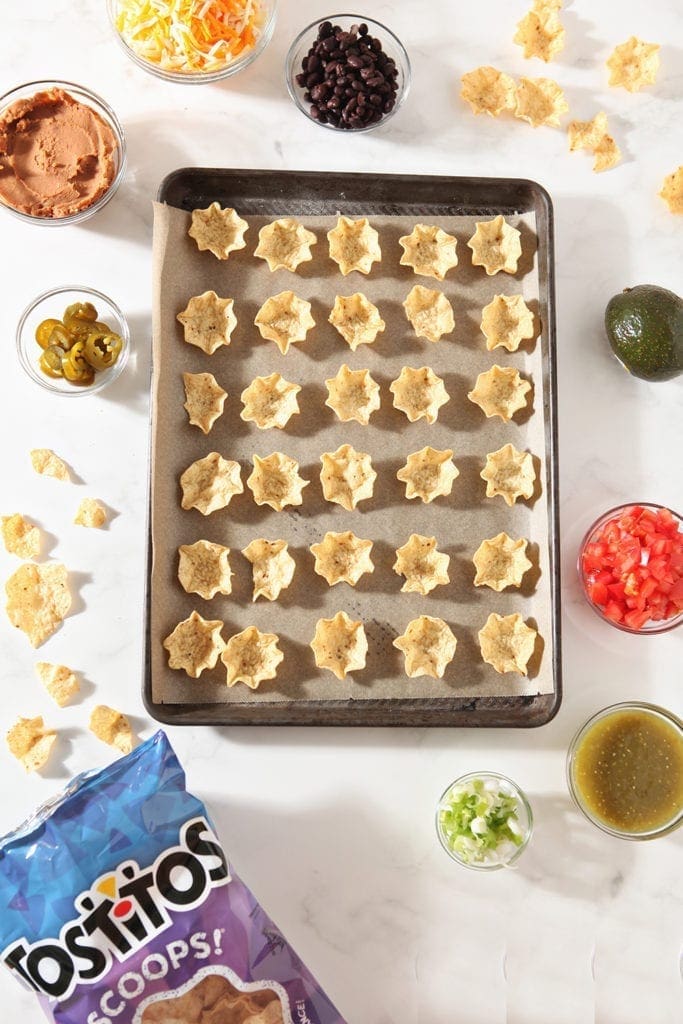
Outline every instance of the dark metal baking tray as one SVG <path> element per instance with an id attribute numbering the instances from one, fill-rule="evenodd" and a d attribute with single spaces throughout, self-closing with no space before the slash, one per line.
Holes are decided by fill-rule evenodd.
<path id="1" fill-rule="evenodd" d="M 272 725 L 536 727 L 551 721 L 561 705 L 562 688 L 560 590 L 556 340 L 554 298 L 553 208 L 549 193 L 534 181 L 521 179 L 452 177 L 187 168 L 172 171 L 159 186 L 158 201 L 189 211 L 215 202 L 240 209 L 240 213 L 278 217 L 341 213 L 353 216 L 407 214 L 423 217 L 535 213 L 538 237 L 539 313 L 543 328 L 544 401 L 546 448 L 544 492 L 548 506 L 551 599 L 553 691 L 542 695 L 364 700 L 361 712 L 356 702 L 301 700 L 262 704 L 162 704 L 152 699 L 150 660 L 150 586 L 146 596 L 146 649 L 143 697 L 149 713 L 160 722 L 176 725 Z M 149 532 L 148 570 L 152 556 Z"/>

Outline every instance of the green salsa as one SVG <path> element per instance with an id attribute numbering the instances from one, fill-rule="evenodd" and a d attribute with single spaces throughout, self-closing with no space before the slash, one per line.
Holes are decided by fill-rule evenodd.
<path id="1" fill-rule="evenodd" d="M 683 809 L 683 733 L 673 723 L 646 709 L 625 709 L 614 712 L 595 722 L 580 741 L 573 758 L 572 775 L 576 790 L 588 812 L 597 819 L 618 832 L 645 833 L 659 829 L 676 819 Z"/>

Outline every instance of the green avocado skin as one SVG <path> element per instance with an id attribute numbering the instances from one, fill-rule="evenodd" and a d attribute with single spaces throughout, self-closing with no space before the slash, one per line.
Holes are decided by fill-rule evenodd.
<path id="1" fill-rule="evenodd" d="M 629 372 L 639 378 L 650 381 L 670 380 L 683 372 L 683 299 L 671 291 L 654 285 L 640 285 L 626 290 L 610 299 L 605 311 L 605 325 L 609 342 L 615 354 Z"/>

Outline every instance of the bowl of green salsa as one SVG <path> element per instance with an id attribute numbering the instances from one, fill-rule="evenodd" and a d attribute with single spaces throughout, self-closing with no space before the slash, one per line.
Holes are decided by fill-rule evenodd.
<path id="1" fill-rule="evenodd" d="M 652 839 L 670 833 L 683 823 L 683 722 L 672 712 L 646 702 L 625 702 L 607 707 L 590 718 L 577 733 L 570 746 L 567 759 L 567 781 L 570 792 L 577 806 L 592 823 L 610 835 L 633 840 Z"/>

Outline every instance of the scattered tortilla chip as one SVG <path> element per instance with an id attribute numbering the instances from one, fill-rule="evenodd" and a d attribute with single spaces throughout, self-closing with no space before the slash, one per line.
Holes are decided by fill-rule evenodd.
<path id="1" fill-rule="evenodd" d="M 454 657 L 458 641 L 444 619 L 423 615 L 409 622 L 404 633 L 393 641 L 393 645 L 404 653 L 405 674 L 411 678 L 425 676 L 442 679 L 446 669 Z"/>
<path id="2" fill-rule="evenodd" d="M 613 138 L 609 134 L 607 128 L 607 115 L 601 111 L 592 120 L 583 122 L 577 120 L 570 122 L 567 130 L 568 134 L 570 151 L 581 149 L 590 150 L 595 156 L 593 170 L 597 172 L 608 169 L 618 164 L 621 158 L 621 153 Z"/>
<path id="3" fill-rule="evenodd" d="M 506 444 L 495 452 L 487 454 L 485 467 L 479 475 L 487 482 L 486 497 L 502 496 L 508 506 L 512 507 L 520 496 L 527 499 L 533 496 L 536 474 L 531 453 L 518 451 L 512 444 Z"/>
<path id="4" fill-rule="evenodd" d="M 190 616 L 176 625 L 174 629 L 162 642 L 168 653 L 169 668 L 183 670 L 192 678 L 198 678 L 205 669 L 213 669 L 225 646 L 221 633 L 224 623 L 220 620 L 205 620 L 200 614 L 193 610 Z"/>
<path id="5" fill-rule="evenodd" d="M 391 383 L 389 389 L 393 395 L 393 406 L 404 413 L 411 423 L 424 417 L 430 425 L 436 421 L 440 407 L 450 400 L 443 381 L 429 367 L 413 368 L 404 366 L 398 378 Z"/>
<path id="6" fill-rule="evenodd" d="M 234 495 L 243 493 L 244 489 L 240 474 L 240 466 L 238 462 L 224 459 L 218 452 L 211 452 L 206 456 L 193 462 L 181 475 L 180 480 L 182 495 L 181 507 L 185 510 L 194 508 L 206 516 L 228 506 Z"/>
<path id="7" fill-rule="evenodd" d="M 474 586 L 487 586 L 498 593 L 508 587 L 520 587 L 525 573 L 533 565 L 525 554 L 528 542 L 525 538 L 514 540 L 504 531 L 494 537 L 483 541 L 472 558 L 476 569 Z"/>
<path id="8" fill-rule="evenodd" d="M 268 429 L 273 428 L 284 429 L 292 415 L 300 413 L 297 396 L 302 386 L 289 382 L 278 373 L 273 373 L 268 376 L 256 377 L 247 388 L 242 391 L 241 398 L 244 407 L 239 417 L 246 422 L 254 422 L 259 429 Z"/>
<path id="9" fill-rule="evenodd" d="M 495 296 L 482 310 L 481 330 L 486 339 L 486 346 L 489 352 L 500 346 L 511 352 L 517 351 L 522 341 L 533 338 L 535 334 L 534 317 L 522 295 L 501 295 Z"/>
<path id="10" fill-rule="evenodd" d="M 273 541 L 259 538 L 251 541 L 241 552 L 252 565 L 253 587 L 253 602 L 262 597 L 272 602 L 278 598 L 282 590 L 288 588 L 292 581 L 296 566 L 295 561 L 289 553 L 287 541 L 281 539 Z"/>
<path id="11" fill-rule="evenodd" d="M 505 422 L 509 422 L 517 411 L 527 406 L 527 394 L 531 389 L 531 383 L 521 377 L 516 368 L 494 365 L 490 370 L 479 374 L 474 389 L 468 393 L 468 399 L 479 406 L 488 418 L 498 416 Z"/>
<path id="12" fill-rule="evenodd" d="M 68 585 L 68 572 L 65 566 L 59 563 L 40 564 L 24 563 L 8 580 L 5 585 L 7 600 L 6 610 L 11 623 L 25 633 L 34 648 L 39 646 L 53 634 L 68 613 L 71 606 L 71 596 Z"/>
<path id="13" fill-rule="evenodd" d="M 621 151 L 612 136 L 606 134 L 602 139 L 594 151 L 595 158 L 593 166 L 593 171 L 598 173 L 610 169 L 618 164 L 621 160 Z"/>
<path id="14" fill-rule="evenodd" d="M 396 550 L 396 560 L 392 568 L 399 575 L 404 576 L 405 580 L 400 592 L 414 592 L 426 595 L 436 587 L 450 583 L 448 571 L 450 557 L 436 548 L 436 538 L 413 533 L 405 544 Z"/>
<path id="15" fill-rule="evenodd" d="M 231 208 L 221 208 L 218 202 L 214 202 L 206 208 L 192 211 L 191 225 L 188 231 L 189 236 L 195 240 L 199 251 L 209 251 L 220 260 L 226 260 L 231 252 L 245 248 L 244 234 L 248 228 L 248 223 L 244 220 Z"/>
<path id="16" fill-rule="evenodd" d="M 510 274 L 516 274 L 521 253 L 520 231 L 508 224 L 501 214 L 489 221 L 476 222 L 476 230 L 467 243 L 472 252 L 472 265 L 484 267 L 487 275 L 492 276 L 501 271 Z"/>
<path id="17" fill-rule="evenodd" d="M 61 481 L 71 481 L 69 470 L 65 462 L 55 454 L 52 450 L 42 448 L 30 450 L 30 456 L 33 468 L 37 474 L 52 477 Z"/>
<path id="18" fill-rule="evenodd" d="M 317 242 L 317 236 L 292 217 L 279 219 L 261 228 L 259 232 L 259 243 L 253 255 L 266 261 L 271 272 L 281 268 L 294 272 L 301 263 L 313 260 L 311 246 Z"/>
<path id="19" fill-rule="evenodd" d="M 185 342 L 199 348 L 208 355 L 212 355 L 219 347 L 230 345 L 232 333 L 237 323 L 233 310 L 234 300 L 230 298 L 221 298 L 211 289 L 190 299 L 186 308 L 175 317 L 183 326 Z"/>
<path id="20" fill-rule="evenodd" d="M 370 225 L 367 217 L 355 220 L 340 215 L 335 228 L 327 233 L 330 258 L 338 264 L 342 275 L 346 276 L 354 270 L 366 274 L 370 273 L 373 263 L 381 261 L 381 251 L 378 232 Z"/>
<path id="21" fill-rule="evenodd" d="M 76 675 L 71 669 L 63 665 L 59 665 L 41 661 L 35 664 L 36 674 L 48 693 L 60 707 L 67 705 L 70 701 L 80 690 L 80 685 Z"/>
<path id="22" fill-rule="evenodd" d="M 327 501 L 338 504 L 350 511 L 355 509 L 359 501 L 372 498 L 377 474 L 372 465 L 371 456 L 367 453 L 358 451 L 349 444 L 343 444 L 335 452 L 324 452 L 321 456 L 322 469 L 320 475 L 320 479 L 324 496 Z"/>
<path id="23" fill-rule="evenodd" d="M 379 386 L 366 369 L 353 371 L 344 363 L 333 378 L 326 379 L 328 394 L 325 405 L 332 409 L 341 422 L 356 421 L 362 425 L 367 425 L 371 414 L 380 408 Z"/>
<path id="24" fill-rule="evenodd" d="M 359 538 L 351 531 L 343 532 L 327 532 L 321 541 L 310 546 L 310 550 L 315 558 L 314 571 L 325 579 L 329 586 L 333 586 L 341 582 L 345 582 L 352 586 L 356 585 L 363 574 L 374 572 L 374 564 L 371 559 L 373 541 Z"/>
<path id="25" fill-rule="evenodd" d="M 380 316 L 378 308 L 361 293 L 356 293 L 346 297 L 337 295 L 331 312 L 328 319 L 354 352 L 362 344 L 372 344 L 376 340 L 377 334 L 385 330 L 385 322 Z"/>
<path id="26" fill-rule="evenodd" d="M 299 465 L 296 460 L 280 452 L 275 452 L 264 458 L 254 455 L 253 460 L 254 468 L 246 483 L 251 489 L 256 505 L 269 505 L 274 511 L 281 511 L 287 506 L 299 506 L 303 502 L 302 491 L 310 482 L 299 475 Z"/>
<path id="27" fill-rule="evenodd" d="M 182 376 L 186 398 L 184 407 L 188 414 L 190 425 L 196 425 L 206 436 L 211 430 L 213 425 L 223 412 L 227 393 L 217 382 L 213 374 L 209 373 L 194 373 L 184 372 Z"/>
<path id="28" fill-rule="evenodd" d="M 535 647 L 537 631 L 526 624 L 518 613 L 502 616 L 492 612 L 478 635 L 483 661 L 489 664 L 500 674 L 511 672 L 526 676 L 528 662 L 532 655 Z"/>
<path id="29" fill-rule="evenodd" d="M 515 116 L 528 122 L 534 127 L 545 125 L 555 127 L 560 127 L 560 116 L 565 113 L 569 108 L 561 88 L 555 81 L 547 78 L 532 78 L 521 77 L 516 88 L 516 99 Z"/>
<path id="30" fill-rule="evenodd" d="M 517 31 L 513 38 L 513 42 L 523 47 L 525 58 L 537 57 L 545 62 L 550 62 L 565 46 L 565 30 L 561 24 L 556 10 L 548 8 L 534 8 L 525 15 L 517 24 Z"/>
<path id="31" fill-rule="evenodd" d="M 83 498 L 79 505 L 74 520 L 74 524 L 89 528 L 101 528 L 107 523 L 107 511 L 104 505 L 96 499 L 90 498 Z"/>
<path id="32" fill-rule="evenodd" d="M 309 329 L 316 325 L 311 313 L 311 303 L 296 296 L 290 289 L 267 299 L 257 313 L 254 322 L 263 338 L 275 342 L 283 355 L 287 353 L 291 345 L 305 340 Z"/>
<path id="33" fill-rule="evenodd" d="M 333 618 L 317 620 L 314 638 L 310 644 L 314 654 L 316 666 L 330 670 L 339 680 L 344 680 L 348 673 L 365 669 L 368 644 L 362 621 L 353 621 L 345 612 L 340 611 Z"/>
<path id="34" fill-rule="evenodd" d="M 10 753 L 22 763 L 27 772 L 40 770 L 47 761 L 58 736 L 55 730 L 45 730 L 43 719 L 40 715 L 33 719 L 21 718 L 11 727 L 7 734 L 7 742 Z"/>
<path id="35" fill-rule="evenodd" d="M 669 207 L 670 211 L 675 214 L 683 214 L 683 164 L 673 172 L 665 177 L 661 190 L 658 194 L 662 197 Z"/>
<path id="36" fill-rule="evenodd" d="M 632 35 L 625 43 L 616 46 L 606 63 L 610 72 L 609 79 L 609 86 L 622 86 L 630 92 L 636 92 L 646 86 L 654 84 L 660 67 L 659 44 L 649 44 Z"/>
<path id="37" fill-rule="evenodd" d="M 440 450 L 427 446 L 422 449 L 409 455 L 405 465 L 396 472 L 397 479 L 406 484 L 406 499 L 420 498 L 423 503 L 429 503 L 438 497 L 450 495 L 454 481 L 459 475 L 459 471 L 452 460 L 453 453 L 452 449 Z"/>
<path id="38" fill-rule="evenodd" d="M 252 689 L 257 689 L 261 682 L 275 678 L 277 673 L 277 669 L 284 656 L 278 645 L 279 638 L 276 634 L 260 632 L 255 626 L 250 626 L 229 639 L 220 658 L 227 669 L 227 684 L 230 688 L 240 681 Z"/>
<path id="39" fill-rule="evenodd" d="M 4 545 L 8 553 L 12 553 L 23 559 L 37 559 L 40 552 L 42 537 L 40 529 L 28 521 L 19 513 L 1 517 L 1 529 Z"/>
<path id="40" fill-rule="evenodd" d="M 457 266 L 458 258 L 456 253 L 457 239 L 437 226 L 416 224 L 410 234 L 398 238 L 403 251 L 399 264 L 411 267 L 415 274 L 432 277 L 440 281 L 444 279 L 449 270 Z"/>
<path id="41" fill-rule="evenodd" d="M 407 318 L 413 327 L 416 335 L 435 343 L 445 334 L 451 333 L 455 326 L 452 305 L 443 293 L 420 285 L 415 285 L 411 290 L 403 303 Z"/>
<path id="42" fill-rule="evenodd" d="M 133 736 L 131 726 L 126 716 L 109 706 L 105 705 L 98 705 L 92 711 L 89 722 L 89 729 L 96 737 L 105 743 L 116 748 L 124 755 L 130 753 L 133 748 Z"/>
<path id="43" fill-rule="evenodd" d="M 513 110 L 516 102 L 516 92 L 514 80 L 508 75 L 491 66 L 481 66 L 461 76 L 462 87 L 460 95 L 470 106 L 475 115 L 485 113 L 494 117 L 506 110 Z"/>
<path id="44" fill-rule="evenodd" d="M 229 564 L 230 548 L 202 539 L 192 544 L 179 546 L 178 579 L 185 592 L 197 594 L 206 600 L 212 600 L 216 594 L 230 595 L 232 591 L 232 571 Z"/>

